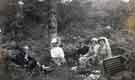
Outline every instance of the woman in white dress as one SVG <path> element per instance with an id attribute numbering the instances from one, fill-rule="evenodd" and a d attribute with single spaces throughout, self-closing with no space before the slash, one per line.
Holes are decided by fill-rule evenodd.
<path id="1" fill-rule="evenodd" d="M 66 59 L 65 61 L 65 57 L 63 49 L 60 47 L 59 46 L 57 40 L 58 39 L 54 39 L 51 41 L 52 47 L 50 51 L 51 55 L 51 56 L 55 64 L 59 65 L 59 66 L 63 63 L 65 63 Z"/>
<path id="2" fill-rule="evenodd" d="M 99 37 L 98 42 L 99 46 L 97 54 L 98 63 L 101 71 L 101 75 L 102 73 L 104 76 L 104 72 L 103 61 L 104 60 L 107 58 L 113 57 L 112 56 L 112 54 L 110 45 L 108 39 L 105 37 Z"/>
<path id="3" fill-rule="evenodd" d="M 100 37 L 98 41 L 99 45 L 100 45 L 98 51 L 98 59 L 101 61 L 107 58 L 113 57 L 112 56 L 112 54 L 110 45 L 108 39 L 105 37 Z"/>

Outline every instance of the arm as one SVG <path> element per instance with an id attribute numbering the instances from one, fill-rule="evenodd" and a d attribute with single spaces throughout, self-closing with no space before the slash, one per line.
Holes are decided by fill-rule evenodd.
<path id="1" fill-rule="evenodd" d="M 55 52 L 52 48 L 50 51 L 50 54 L 52 58 L 55 57 L 55 53 L 53 52 Z"/>
<path id="2" fill-rule="evenodd" d="M 62 48 L 60 48 L 59 51 L 61 57 L 64 58 L 65 57 L 64 52 Z"/>
<path id="3" fill-rule="evenodd" d="M 113 56 L 112 55 L 111 48 L 109 47 L 107 47 L 106 51 L 108 55 L 109 58 Z"/>
<path id="4" fill-rule="evenodd" d="M 84 57 L 89 57 L 90 55 L 89 51 L 88 54 L 87 52 L 84 56 L 83 54 Z"/>

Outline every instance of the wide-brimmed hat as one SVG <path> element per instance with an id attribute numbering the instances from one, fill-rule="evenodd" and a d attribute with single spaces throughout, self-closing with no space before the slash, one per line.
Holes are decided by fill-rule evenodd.
<path id="1" fill-rule="evenodd" d="M 55 38 L 53 39 L 52 39 L 51 43 L 54 44 L 52 43 L 57 43 L 57 39 Z"/>
<path id="2" fill-rule="evenodd" d="M 94 37 L 94 38 L 91 39 L 92 43 L 94 41 L 98 41 L 98 39 Z"/>
<path id="3" fill-rule="evenodd" d="M 98 42 L 103 40 L 105 43 L 107 38 L 105 37 L 99 37 Z"/>
<path id="4" fill-rule="evenodd" d="M 28 47 L 30 46 L 26 45 L 22 47 L 27 50 L 30 48 Z"/>

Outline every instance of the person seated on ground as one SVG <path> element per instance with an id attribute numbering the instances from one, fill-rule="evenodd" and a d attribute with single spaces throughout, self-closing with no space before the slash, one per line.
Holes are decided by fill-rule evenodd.
<path id="1" fill-rule="evenodd" d="M 97 38 L 93 38 L 90 40 L 90 42 L 89 42 L 89 47 L 88 47 L 89 49 L 88 49 L 88 52 L 80 58 L 80 63 L 84 63 L 87 64 L 87 61 L 89 63 L 89 60 L 90 62 L 94 62 L 96 59 L 95 59 L 96 55 L 97 55 L 98 47 L 100 46 L 97 44 Z M 90 60 L 91 60 L 91 61 Z M 84 65 L 84 64 L 83 64 Z"/>
<path id="2" fill-rule="evenodd" d="M 50 68 L 46 66 L 41 64 L 37 61 L 36 60 L 35 58 L 29 55 L 30 54 L 25 51 L 28 51 L 29 53 L 28 49 L 29 49 L 27 45 L 27 47 L 25 46 L 24 48 L 16 45 L 17 44 L 14 44 L 8 48 L 8 60 L 12 62 L 18 66 L 19 66 L 28 70 L 28 71 L 32 71 L 34 68 L 39 67 L 41 70 L 42 71 L 46 72 L 44 73 L 51 72 L 51 71 L 46 70 Z"/>
<path id="3" fill-rule="evenodd" d="M 17 45 L 15 41 L 12 41 L 10 45 L 9 45 L 7 49 L 8 49 L 9 59 L 13 62 L 18 65 L 23 66 L 26 64 L 27 64 L 27 62 L 25 58 L 23 57 L 25 57 L 25 53 L 23 49 L 22 47 L 21 49 L 21 47 Z"/>
<path id="4" fill-rule="evenodd" d="M 28 70 L 33 70 L 36 66 L 40 68 L 42 72 L 43 71 L 47 73 L 50 72 L 51 72 L 55 69 L 50 66 L 45 66 L 44 64 L 40 64 L 40 62 L 39 62 L 33 57 L 32 56 L 32 51 L 30 47 L 26 45 L 23 47 L 23 48 L 25 52 L 25 57 L 24 57 L 28 62 L 28 67 L 27 65 Z"/>
<path id="5" fill-rule="evenodd" d="M 52 47 L 50 51 L 52 59 L 56 65 L 60 66 L 61 65 L 66 62 L 65 57 L 65 55 L 63 49 L 60 47 L 58 45 L 57 39 L 53 39 L 51 42 Z"/>
<path id="6" fill-rule="evenodd" d="M 94 37 L 94 39 L 93 37 L 89 43 L 89 52 L 85 55 L 83 56 L 89 57 L 94 56 L 92 57 L 96 57 L 98 52 L 99 44 L 98 43 L 98 39 Z"/>
<path id="7" fill-rule="evenodd" d="M 78 58 L 79 56 L 79 60 L 80 62 L 80 58 L 87 54 L 89 50 L 89 47 L 87 42 L 83 41 L 79 42 L 79 47 L 77 51 L 77 54 L 79 55 Z"/>
<path id="8" fill-rule="evenodd" d="M 86 68 L 88 66 L 92 66 L 90 64 L 94 62 L 94 64 L 96 59 L 95 58 L 98 50 L 97 50 L 99 46 L 97 43 L 98 39 L 97 41 L 97 38 L 92 38 L 88 44 L 87 45 L 89 46 L 85 47 L 84 52 L 85 52 L 79 59 L 79 66 L 77 67 L 73 67 L 72 70 L 76 70 L 78 68 Z M 82 47 L 82 49 L 83 49 L 83 48 Z"/>
<path id="9" fill-rule="evenodd" d="M 108 39 L 105 37 L 99 37 L 98 42 L 100 46 L 99 45 L 98 52 L 97 56 L 98 54 L 97 58 L 98 56 L 98 60 L 101 64 L 104 59 L 112 57 L 112 54 L 110 45 Z"/>
<path id="10" fill-rule="evenodd" d="M 80 57 L 84 55 L 89 51 L 89 47 L 87 42 L 79 42 L 80 47 L 78 48 L 77 53 Z"/>
<path id="11" fill-rule="evenodd" d="M 80 46 L 77 51 L 78 59 L 79 57 L 78 61 L 78 65 L 82 65 L 83 67 L 84 61 L 84 55 L 86 55 L 88 53 L 89 49 L 88 42 L 86 41 L 81 41 L 83 42 L 79 42 Z"/>
<path id="12" fill-rule="evenodd" d="M 98 64 L 97 63 L 97 55 L 99 46 L 98 41 L 98 39 L 94 37 L 94 38 L 91 39 L 90 43 L 89 47 L 90 46 L 88 54 L 86 56 L 88 57 L 89 63 L 93 64 L 94 65 Z"/>

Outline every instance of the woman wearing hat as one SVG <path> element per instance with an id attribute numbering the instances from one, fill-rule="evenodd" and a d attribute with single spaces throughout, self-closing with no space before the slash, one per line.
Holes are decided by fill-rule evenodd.
<path id="1" fill-rule="evenodd" d="M 107 58 L 112 57 L 112 54 L 109 42 L 107 38 L 105 37 L 100 37 L 98 41 L 98 42 L 100 46 L 98 50 L 98 57 L 99 61 L 103 60 Z"/>
<path id="2" fill-rule="evenodd" d="M 89 44 L 89 47 L 88 52 L 79 59 L 81 65 L 82 64 L 84 66 L 90 63 L 89 61 L 90 61 L 93 63 L 94 61 L 94 64 L 96 59 L 95 58 L 97 54 L 99 46 L 97 43 L 98 39 L 94 37 L 95 38 L 92 38 Z M 92 60 L 93 61 L 91 61 L 91 60 Z"/>
<path id="3" fill-rule="evenodd" d="M 104 74 L 104 72 L 103 63 L 102 65 L 103 61 L 104 60 L 107 58 L 113 57 L 112 56 L 112 54 L 109 42 L 107 38 L 105 37 L 99 37 L 98 42 L 99 46 L 97 56 L 99 66 L 101 70 L 101 74 L 105 75 Z"/>
<path id="4" fill-rule="evenodd" d="M 65 63 L 65 57 L 63 49 L 60 47 L 59 47 L 57 39 L 53 39 L 51 42 L 51 47 L 52 47 L 50 52 L 51 54 L 51 56 L 55 64 L 57 64 L 59 66 L 63 63 Z"/>
<path id="5" fill-rule="evenodd" d="M 94 37 L 94 38 L 91 39 L 89 51 L 89 55 L 93 55 L 96 56 L 98 52 L 99 44 L 98 43 L 98 39 Z"/>

